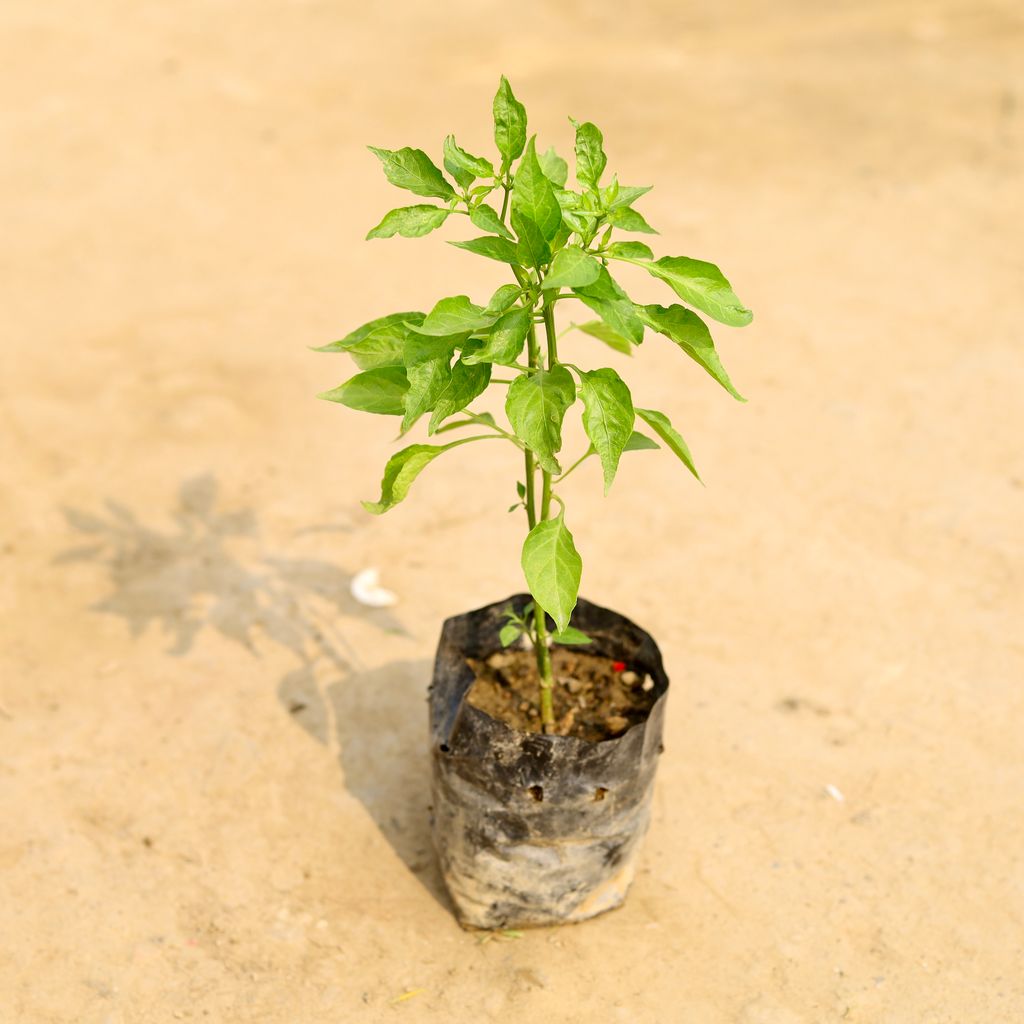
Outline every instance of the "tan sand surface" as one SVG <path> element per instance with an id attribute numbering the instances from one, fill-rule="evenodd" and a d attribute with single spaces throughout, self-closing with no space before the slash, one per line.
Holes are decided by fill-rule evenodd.
<path id="1" fill-rule="evenodd" d="M 1024 1021 L 1024 357 L 1021 350 L 1024 279 L 1024 9 L 1014 0 L 849 3 L 475 2 L 8 0 L 0 8 L 0 425 L 0 1020 L 5 1024 L 161 1024 L 171 1022 L 515 1021 L 686 1024 L 998 1024 Z M 450 130 L 471 150 L 488 145 L 490 96 L 505 70 L 544 142 L 570 148 L 567 113 L 599 122 L 621 180 L 657 186 L 642 203 L 662 251 L 715 259 L 757 314 L 749 329 L 717 332 L 723 357 L 750 404 L 737 405 L 673 347 L 651 338 L 627 368 L 639 403 L 670 410 L 706 476 L 701 489 L 664 453 L 632 455 L 607 501 L 591 465 L 566 484 L 571 523 L 586 561 L 584 593 L 639 620 L 660 639 L 674 686 L 652 830 L 628 906 L 591 924 L 484 941 L 452 922 L 427 845 L 423 694 L 441 618 L 519 590 L 520 517 L 505 515 L 518 467 L 513 452 L 465 449 L 431 466 L 406 504 L 379 521 L 361 511 L 392 448 L 390 425 L 313 399 L 346 375 L 340 358 L 308 352 L 369 318 L 462 291 L 486 299 L 502 270 L 432 239 L 361 242 L 383 211 L 402 202 L 363 145 L 437 147 Z M 388 612 L 364 609 L 347 596 L 352 574 L 371 565 L 401 600 Z M 597 362 L 605 353 L 582 336 L 565 347 Z M 667 295 L 655 281 L 629 277 L 647 302 Z"/>

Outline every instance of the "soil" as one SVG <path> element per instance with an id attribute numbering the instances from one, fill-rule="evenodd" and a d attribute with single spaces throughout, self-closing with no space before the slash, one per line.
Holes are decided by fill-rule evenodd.
<path id="1" fill-rule="evenodd" d="M 621 736 L 629 727 L 646 719 L 655 699 L 653 682 L 648 675 L 636 673 L 620 662 L 578 650 L 555 646 L 551 652 L 554 678 L 553 705 L 556 722 L 553 734 L 596 742 Z M 526 650 L 506 650 L 493 653 L 486 660 L 467 659 L 477 677 L 466 698 L 470 704 L 513 727 L 526 732 L 542 732 L 538 703 L 539 677 L 533 652 Z"/>

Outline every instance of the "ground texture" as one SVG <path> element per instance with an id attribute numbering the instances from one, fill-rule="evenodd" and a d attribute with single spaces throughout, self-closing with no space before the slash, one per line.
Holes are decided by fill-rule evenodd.
<path id="1" fill-rule="evenodd" d="M 140 1024 L 152 1022 L 519 1021 L 715 1024 L 1006 1024 L 1024 1019 L 1024 764 L 1022 295 L 1024 24 L 1017 2 L 711 3 L 352 3 L 186 0 L 171 4 L 10 0 L 3 5 L 0 291 L 0 1020 L 5 1024 Z M 657 186 L 642 202 L 661 251 L 719 261 L 757 317 L 745 331 L 719 330 L 721 352 L 748 404 L 736 404 L 670 345 L 651 337 L 628 366 L 640 404 L 670 410 L 705 474 L 703 489 L 663 452 L 630 455 L 608 500 L 591 465 L 565 485 L 589 596 L 638 620 L 661 641 L 673 687 L 652 832 L 628 906 L 588 925 L 485 940 L 453 924 L 427 847 L 424 692 L 441 618 L 520 590 L 514 454 L 464 448 L 429 468 L 407 503 L 379 521 L 361 512 L 392 446 L 390 425 L 313 399 L 346 375 L 340 358 L 307 351 L 372 317 L 462 291 L 486 299 L 501 270 L 433 239 L 361 242 L 383 211 L 402 202 L 363 145 L 436 147 L 450 130 L 472 151 L 486 146 L 490 98 L 501 70 L 510 75 L 543 142 L 569 148 L 567 113 L 599 122 L 622 181 Z M 348 597 L 350 576 L 371 565 L 401 600 L 385 613 Z M 566 351 L 622 369 L 628 361 L 581 336 Z M 647 302 L 668 296 L 653 280 L 635 281 Z"/>

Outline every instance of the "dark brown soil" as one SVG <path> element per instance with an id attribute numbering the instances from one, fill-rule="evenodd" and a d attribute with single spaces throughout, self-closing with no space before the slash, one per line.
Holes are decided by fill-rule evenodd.
<path id="1" fill-rule="evenodd" d="M 628 665 L 579 650 L 555 647 L 551 651 L 555 683 L 553 702 L 556 723 L 555 734 L 596 742 L 621 736 L 631 725 L 644 721 L 656 699 L 653 681 L 645 673 L 632 671 Z M 514 728 L 528 732 L 541 732 L 538 675 L 534 652 L 521 650 L 505 650 L 494 653 L 484 660 L 467 659 L 477 677 L 467 697 L 470 704 Z"/>

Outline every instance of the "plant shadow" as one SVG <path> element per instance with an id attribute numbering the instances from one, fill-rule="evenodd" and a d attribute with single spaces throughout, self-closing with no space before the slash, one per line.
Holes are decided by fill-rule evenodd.
<path id="1" fill-rule="evenodd" d="M 450 907 L 430 848 L 424 704 L 430 665 L 420 661 L 400 661 L 368 671 L 341 628 L 346 618 L 368 620 L 387 633 L 406 634 L 399 620 L 386 609 L 363 606 L 351 595 L 352 572 L 325 560 L 267 552 L 253 509 L 222 510 L 216 480 L 208 474 L 187 479 L 180 485 L 169 529 L 148 525 L 122 503 L 109 499 L 102 514 L 65 507 L 64 517 L 81 542 L 58 553 L 53 564 L 92 563 L 105 569 L 111 589 L 91 610 L 121 618 L 135 639 L 154 627 L 170 637 L 169 655 L 185 657 L 204 629 L 211 629 L 258 657 L 257 639 L 290 651 L 298 664 L 278 681 L 277 698 L 288 715 L 315 740 L 337 752 L 346 788 L 363 804 L 392 848 L 437 901 Z M 350 529 L 336 524 L 307 527 L 298 534 Z"/>
<path id="2" fill-rule="evenodd" d="M 315 739 L 334 748 L 342 768 L 346 789 L 362 803 L 391 847 L 417 879 L 447 912 L 453 910 L 432 849 L 429 824 L 430 770 L 427 748 L 426 692 L 432 664 L 425 660 L 397 660 L 378 668 L 321 681 L 312 667 L 302 666 L 280 680 L 278 698 L 297 723 Z"/>
<path id="3" fill-rule="evenodd" d="M 108 499 L 104 515 L 64 507 L 67 523 L 86 542 L 62 551 L 54 563 L 91 562 L 106 568 L 111 590 L 92 610 L 121 617 L 135 638 L 154 626 L 173 638 L 168 653 L 179 657 L 189 653 L 203 628 L 210 628 L 256 655 L 256 636 L 288 650 L 305 663 L 326 660 L 342 670 L 358 664 L 358 658 L 337 625 L 340 618 L 370 619 L 386 632 L 405 632 L 390 612 L 361 605 L 351 595 L 352 573 L 325 560 L 269 553 L 261 541 L 258 522 L 252 509 L 220 510 L 216 480 L 208 474 L 187 479 L 180 487 L 170 530 L 148 525 L 123 504 Z M 348 530 L 343 526 L 321 526 L 299 531 Z"/>

